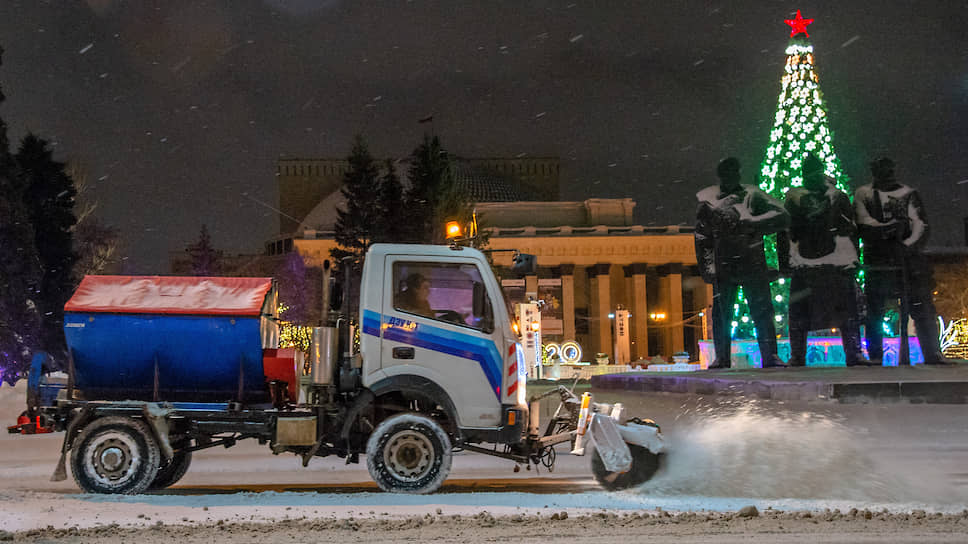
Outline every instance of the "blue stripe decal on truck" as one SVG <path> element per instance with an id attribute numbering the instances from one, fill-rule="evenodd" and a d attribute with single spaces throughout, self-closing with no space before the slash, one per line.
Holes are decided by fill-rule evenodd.
<path id="1" fill-rule="evenodd" d="M 468 334 L 387 316 L 368 310 L 363 311 L 363 333 L 379 337 L 381 326 L 384 328 L 383 339 L 398 342 L 476 361 L 479 363 L 492 389 L 500 401 L 501 395 L 502 358 L 493 340 L 481 338 Z"/>

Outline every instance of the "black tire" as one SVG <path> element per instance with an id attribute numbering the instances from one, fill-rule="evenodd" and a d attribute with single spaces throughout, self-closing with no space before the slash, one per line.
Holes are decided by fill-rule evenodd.
<path id="1" fill-rule="evenodd" d="M 171 486 L 178 482 L 185 474 L 189 469 L 192 459 L 192 452 L 188 451 L 175 452 L 173 457 L 167 462 L 162 463 L 155 478 L 149 487 L 150 490 L 160 490 Z"/>
<path id="2" fill-rule="evenodd" d="M 632 466 L 628 472 L 616 474 L 608 471 L 605 467 L 597 448 L 593 450 L 591 458 L 591 470 L 596 480 L 607 490 L 612 491 L 625 489 L 640 485 L 649 480 L 660 469 L 661 459 L 661 454 L 656 454 L 644 447 L 631 444 L 628 444 L 632 457 Z"/>
<path id="3" fill-rule="evenodd" d="M 71 465 L 73 477 L 82 490 L 89 493 L 136 494 L 146 491 L 155 479 L 161 464 L 159 447 L 150 429 L 144 422 L 126 417 L 104 417 L 95 420 L 86 426 L 73 445 L 71 455 Z"/>
<path id="4" fill-rule="evenodd" d="M 371 476 L 381 489 L 388 492 L 416 494 L 432 493 L 438 489 L 449 474 L 452 462 L 451 443 L 445 431 L 434 420 L 419 414 L 407 413 L 393 416 L 380 423 L 370 436 L 366 447 L 367 466 Z"/>

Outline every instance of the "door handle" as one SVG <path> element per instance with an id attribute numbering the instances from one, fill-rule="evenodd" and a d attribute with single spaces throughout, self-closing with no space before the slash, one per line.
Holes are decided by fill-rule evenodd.
<path id="1" fill-rule="evenodd" d="M 394 347 L 392 350 L 392 357 L 395 359 L 414 359 L 414 348 L 410 347 Z"/>

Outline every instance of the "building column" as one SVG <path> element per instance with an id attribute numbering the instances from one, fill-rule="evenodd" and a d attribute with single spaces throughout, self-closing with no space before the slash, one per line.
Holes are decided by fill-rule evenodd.
<path id="1" fill-rule="evenodd" d="M 708 325 L 711 321 L 712 289 L 712 285 L 704 283 L 698 286 L 693 289 L 693 309 L 695 313 L 703 312 L 703 316 L 697 321 L 698 330 L 696 337 L 701 340 L 712 339 L 711 329 Z M 702 324 L 704 321 L 707 325 L 703 328 Z"/>
<path id="2" fill-rule="evenodd" d="M 661 267 L 660 274 L 664 274 L 660 279 L 660 300 L 666 315 L 662 334 L 664 355 L 670 356 L 674 353 L 684 349 L 683 325 L 681 323 L 683 319 L 682 282 L 682 265 L 678 263 L 671 263 Z"/>
<path id="3" fill-rule="evenodd" d="M 612 323 L 608 315 L 611 309 L 610 290 L 610 278 L 609 274 L 610 264 L 606 263 L 600 263 L 587 268 L 590 285 L 590 296 L 589 311 L 592 324 L 590 331 L 594 344 L 595 352 L 607 353 L 611 361 L 613 348 Z"/>
<path id="4" fill-rule="evenodd" d="M 558 274 L 561 278 L 562 300 L 563 338 L 565 342 L 575 340 L 575 318 L 574 295 L 574 264 L 562 264 L 558 266 Z"/>
<path id="5" fill-rule="evenodd" d="M 648 359 L 649 351 L 648 325 L 649 315 L 647 303 L 646 274 L 647 268 L 644 263 L 635 263 L 625 267 L 626 274 L 631 280 L 631 288 L 628 295 L 630 302 L 632 340 L 635 342 L 632 354 L 634 359 Z"/>

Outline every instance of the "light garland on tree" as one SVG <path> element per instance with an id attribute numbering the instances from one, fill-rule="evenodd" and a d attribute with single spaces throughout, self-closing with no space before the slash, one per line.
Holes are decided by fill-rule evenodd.
<path id="1" fill-rule="evenodd" d="M 813 47 L 796 33 L 791 43 L 786 50 L 787 58 L 773 127 L 770 133 L 770 143 L 760 170 L 760 188 L 774 197 L 782 199 L 789 188 L 803 186 L 803 180 L 800 170 L 802 158 L 807 152 L 814 153 L 824 164 L 824 174 L 836 180 L 837 188 L 847 192 L 847 178 L 832 147 L 832 133 L 827 125 L 827 116 L 814 65 Z"/>
<path id="2" fill-rule="evenodd" d="M 298 325 L 287 321 L 279 320 L 278 324 L 279 328 L 279 348 L 295 348 L 308 354 L 310 350 L 312 341 L 312 327 Z M 280 303 L 278 307 L 277 315 L 281 315 L 289 308 L 283 304 Z"/>
<path id="3" fill-rule="evenodd" d="M 945 327 L 944 320 L 939 316 L 941 349 L 944 356 L 949 358 L 964 359 L 968 358 L 968 320 L 964 319 L 953 320 Z"/>

